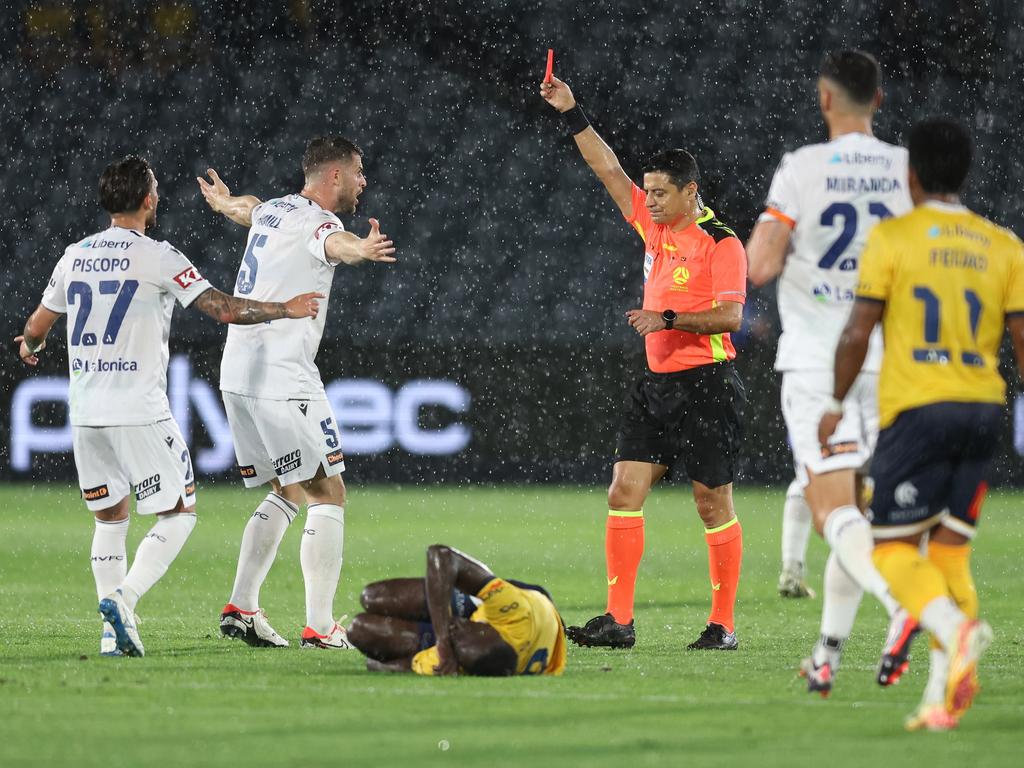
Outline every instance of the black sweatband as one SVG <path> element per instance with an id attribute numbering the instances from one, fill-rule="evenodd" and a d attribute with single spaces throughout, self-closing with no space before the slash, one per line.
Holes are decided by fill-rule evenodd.
<path id="1" fill-rule="evenodd" d="M 590 122 L 578 103 L 573 108 L 563 113 L 563 116 L 571 134 L 575 135 L 585 130 L 590 126 Z"/>

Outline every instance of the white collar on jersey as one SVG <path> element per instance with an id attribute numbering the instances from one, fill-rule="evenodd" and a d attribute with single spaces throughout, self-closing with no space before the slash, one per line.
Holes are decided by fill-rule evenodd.
<path id="1" fill-rule="evenodd" d="M 954 213 L 964 212 L 968 210 L 965 206 L 959 203 L 951 203 L 935 200 L 928 200 L 923 203 L 923 205 L 945 212 Z"/>

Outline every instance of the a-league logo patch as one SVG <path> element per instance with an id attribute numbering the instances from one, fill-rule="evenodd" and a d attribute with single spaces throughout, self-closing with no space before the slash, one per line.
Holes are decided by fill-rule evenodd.
<path id="1" fill-rule="evenodd" d="M 105 484 L 92 488 L 82 489 L 82 495 L 85 501 L 91 501 L 109 497 L 110 493 L 107 485 Z"/>
<path id="2" fill-rule="evenodd" d="M 172 279 L 182 288 L 186 289 L 195 284 L 204 281 L 205 279 L 194 266 L 186 269 L 181 272 Z"/>

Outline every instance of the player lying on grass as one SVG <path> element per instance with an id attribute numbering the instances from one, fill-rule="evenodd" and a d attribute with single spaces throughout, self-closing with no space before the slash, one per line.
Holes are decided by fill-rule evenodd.
<path id="1" fill-rule="evenodd" d="M 450 675 L 505 676 L 517 674 L 561 674 L 565 666 L 566 649 L 563 623 L 548 593 L 541 587 L 496 577 L 483 563 L 444 545 L 431 545 L 427 551 L 426 578 L 398 578 L 371 583 L 364 589 L 360 600 L 366 612 L 356 616 L 348 631 L 349 640 L 367 657 L 367 668 L 372 671 L 413 672 L 423 675 Z"/>

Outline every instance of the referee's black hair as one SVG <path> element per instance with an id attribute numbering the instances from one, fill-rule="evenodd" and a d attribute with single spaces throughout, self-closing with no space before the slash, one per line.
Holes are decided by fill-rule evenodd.
<path id="1" fill-rule="evenodd" d="M 972 144 L 968 131 L 959 122 L 945 118 L 928 118 L 914 124 L 909 135 L 909 164 L 914 171 L 924 192 L 932 194 L 956 194 L 960 192 L 968 174 L 973 154 Z"/>
<path id="2" fill-rule="evenodd" d="M 649 158 L 644 164 L 642 169 L 642 173 L 664 173 L 668 175 L 671 182 L 680 189 L 692 181 L 700 185 L 700 175 L 697 162 L 693 155 L 684 149 L 669 149 L 658 153 Z"/>
<path id="3" fill-rule="evenodd" d="M 353 157 L 362 155 L 361 149 L 353 142 L 339 135 L 325 135 L 312 138 L 307 145 L 302 158 L 302 170 L 307 177 L 323 165 L 329 162 L 346 161 Z"/>
<path id="4" fill-rule="evenodd" d="M 115 214 L 138 211 L 144 199 L 152 190 L 153 179 L 148 161 L 138 156 L 130 155 L 110 163 L 104 170 L 99 181 L 99 199 L 102 207 L 110 214 Z"/>
<path id="5" fill-rule="evenodd" d="M 863 106 L 871 105 L 881 84 L 881 69 L 874 55 L 860 50 L 844 49 L 827 53 L 820 68 L 820 76 L 833 82 L 840 86 L 854 103 Z"/>

